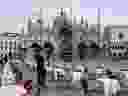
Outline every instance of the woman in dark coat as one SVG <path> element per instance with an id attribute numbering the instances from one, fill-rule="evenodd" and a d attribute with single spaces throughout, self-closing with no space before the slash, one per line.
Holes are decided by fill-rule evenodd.
<path id="1" fill-rule="evenodd" d="M 43 56 L 42 57 L 40 53 L 43 48 L 38 44 L 37 43 L 33 43 L 31 47 L 32 48 L 34 49 L 34 57 L 37 64 L 37 69 L 38 81 L 39 85 L 43 86 L 41 87 L 46 87 L 45 84 L 46 78 L 46 74 L 47 72 L 45 66 L 45 60 Z"/>
<path id="2" fill-rule="evenodd" d="M 38 77 L 38 81 L 40 85 L 45 86 L 46 75 L 46 71 L 44 63 L 44 57 L 39 55 L 40 54 L 35 54 L 35 58 L 37 63 L 37 67 Z"/>

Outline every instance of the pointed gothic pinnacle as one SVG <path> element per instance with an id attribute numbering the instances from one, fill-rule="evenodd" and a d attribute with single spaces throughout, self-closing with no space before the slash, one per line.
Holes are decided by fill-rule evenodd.
<path id="1" fill-rule="evenodd" d="M 42 24 L 43 22 L 42 18 L 41 18 L 37 16 L 31 16 L 30 19 L 31 23 L 38 23 Z"/>
<path id="2" fill-rule="evenodd" d="M 81 23 L 82 27 L 83 28 L 85 28 L 83 29 L 87 31 L 88 29 L 88 22 L 87 18 L 82 17 L 81 19 L 83 19 L 81 21 L 82 25 Z"/>

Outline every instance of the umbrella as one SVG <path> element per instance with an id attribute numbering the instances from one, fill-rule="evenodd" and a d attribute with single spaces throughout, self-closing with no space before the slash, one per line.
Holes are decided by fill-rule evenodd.
<path id="1" fill-rule="evenodd" d="M 34 48 L 35 50 L 33 51 L 39 51 L 43 49 L 38 43 L 32 43 L 32 45 L 28 48 Z"/>
<path id="2" fill-rule="evenodd" d="M 36 42 L 32 43 L 33 44 L 29 47 L 32 48 L 41 48 L 41 46 L 37 43 Z"/>

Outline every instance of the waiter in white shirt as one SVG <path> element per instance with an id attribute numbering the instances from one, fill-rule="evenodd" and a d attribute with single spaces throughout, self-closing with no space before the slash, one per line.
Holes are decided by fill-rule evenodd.
<path id="1" fill-rule="evenodd" d="M 114 78 L 113 77 L 112 72 L 110 70 L 106 70 L 106 73 L 103 77 L 103 78 L 96 79 L 103 82 L 104 84 L 104 92 L 105 96 L 114 96 L 112 95 L 116 96 L 116 93 L 120 90 L 120 86 L 119 81 Z"/>

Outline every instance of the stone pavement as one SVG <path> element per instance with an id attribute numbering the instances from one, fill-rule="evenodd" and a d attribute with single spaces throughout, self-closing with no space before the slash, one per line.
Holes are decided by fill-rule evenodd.
<path id="1" fill-rule="evenodd" d="M 41 88 L 40 95 L 41 96 L 80 96 L 81 90 L 81 89 L 77 87 L 73 88 L 75 87 L 68 88 L 64 87 L 64 82 L 63 84 L 60 80 L 60 82 L 54 82 L 56 81 L 52 82 L 54 81 L 50 82 L 48 88 Z M 98 95 L 99 96 L 104 96 L 104 93 L 103 88 L 96 88 L 98 89 L 90 90 L 89 89 L 89 93 L 90 95 L 88 96 L 94 96 Z M 121 86 L 121 89 L 120 96 L 127 96 L 128 94 L 128 88 L 122 88 Z M 92 82 L 91 80 L 90 84 Z"/>
<path id="2" fill-rule="evenodd" d="M 73 88 L 69 89 L 61 88 L 43 88 L 45 89 L 41 89 L 40 96 L 80 96 L 80 92 L 81 92 L 79 88 Z M 96 89 L 96 91 L 90 91 L 89 93 L 90 95 L 88 96 L 104 96 L 104 94 L 103 90 L 99 89 Z M 123 89 L 122 88 L 119 96 L 127 96 L 128 95 L 128 91 L 126 88 L 125 90 Z"/>

